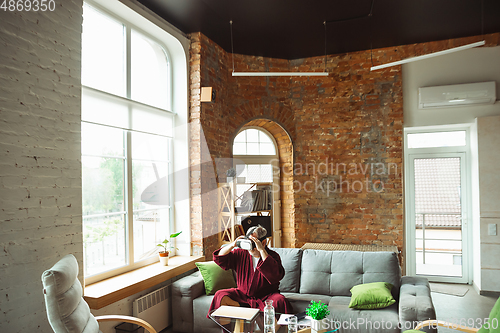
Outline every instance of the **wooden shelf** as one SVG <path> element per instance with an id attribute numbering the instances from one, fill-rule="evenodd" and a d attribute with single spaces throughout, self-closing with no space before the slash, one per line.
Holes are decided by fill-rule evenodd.
<path id="1" fill-rule="evenodd" d="M 91 309 L 99 309 L 161 283 L 165 281 L 195 268 L 195 262 L 202 262 L 206 259 L 202 256 L 175 256 L 169 259 L 169 266 L 162 266 L 159 262 L 92 284 L 85 286 L 84 293 L 84 298 Z"/>
<path id="2" fill-rule="evenodd" d="M 239 185 L 247 185 L 251 187 L 245 191 L 248 191 L 255 187 L 262 186 L 269 186 L 273 183 L 236 183 L 232 182 L 228 183 L 218 183 L 218 226 L 219 236 L 218 240 L 220 245 L 224 244 L 225 240 L 234 241 L 235 235 L 236 216 L 247 216 L 252 214 L 256 214 L 261 217 L 263 213 L 267 213 L 272 218 L 272 209 L 268 210 L 250 211 L 241 212 L 236 209 L 239 207 L 235 207 L 235 201 L 239 200 L 242 196 L 236 196 L 236 187 Z"/>

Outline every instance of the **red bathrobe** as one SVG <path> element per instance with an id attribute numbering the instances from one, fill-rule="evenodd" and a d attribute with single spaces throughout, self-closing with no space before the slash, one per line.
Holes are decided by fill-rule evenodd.
<path id="1" fill-rule="evenodd" d="M 214 262 L 225 270 L 232 269 L 235 271 L 236 275 L 237 288 L 223 289 L 216 292 L 210 307 L 209 312 L 219 307 L 224 296 L 227 296 L 233 300 L 241 304 L 246 304 L 253 308 L 258 308 L 262 311 L 265 306 L 265 300 L 273 300 L 273 304 L 276 313 L 293 313 L 292 306 L 284 296 L 279 293 L 279 281 L 284 277 L 285 272 L 278 254 L 266 247 L 268 255 L 265 260 L 260 259 L 254 272 L 253 266 L 252 257 L 248 251 L 236 248 L 231 252 L 225 255 L 218 255 L 220 249 L 215 251 L 213 255 Z"/>

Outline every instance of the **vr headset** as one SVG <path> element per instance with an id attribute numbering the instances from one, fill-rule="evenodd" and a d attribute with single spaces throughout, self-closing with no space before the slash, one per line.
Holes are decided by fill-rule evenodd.
<path id="1" fill-rule="evenodd" d="M 250 235 L 246 235 L 245 238 L 239 239 L 236 242 L 236 247 L 238 247 L 244 250 L 252 250 L 257 247 L 256 246 L 254 242 L 248 236 Z M 261 242 L 267 238 L 267 237 L 263 236 L 265 237 L 259 238 L 259 240 Z"/>

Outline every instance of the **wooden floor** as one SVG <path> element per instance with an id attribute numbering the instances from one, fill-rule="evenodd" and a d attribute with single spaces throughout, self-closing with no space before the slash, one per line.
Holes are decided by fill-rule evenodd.
<path id="1" fill-rule="evenodd" d="M 454 322 L 462 320 L 466 323 L 475 321 L 479 318 L 488 318 L 490 312 L 498 297 L 486 296 L 480 296 L 471 285 L 461 285 L 466 287 L 470 290 L 462 297 L 445 294 L 434 292 L 431 293 L 432 298 L 436 311 L 437 319 Z M 457 331 L 445 328 L 439 328 L 438 333 L 458 332 Z M 474 327 L 478 327 L 476 324 Z"/>

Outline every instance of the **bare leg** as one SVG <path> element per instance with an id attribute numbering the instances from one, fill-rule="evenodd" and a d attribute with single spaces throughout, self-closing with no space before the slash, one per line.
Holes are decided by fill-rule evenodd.
<path id="1" fill-rule="evenodd" d="M 221 300 L 221 307 L 222 305 L 231 306 L 235 306 L 239 307 L 240 305 L 239 303 L 233 300 L 229 297 L 228 296 L 224 296 Z M 223 317 L 219 318 L 219 323 L 222 325 L 226 325 L 230 323 L 232 321 L 228 318 L 221 318 Z"/>
<path id="2" fill-rule="evenodd" d="M 221 304 L 219 305 L 234 306 L 239 306 L 241 305 L 237 302 L 233 300 L 228 296 L 224 296 L 221 300 Z"/>

